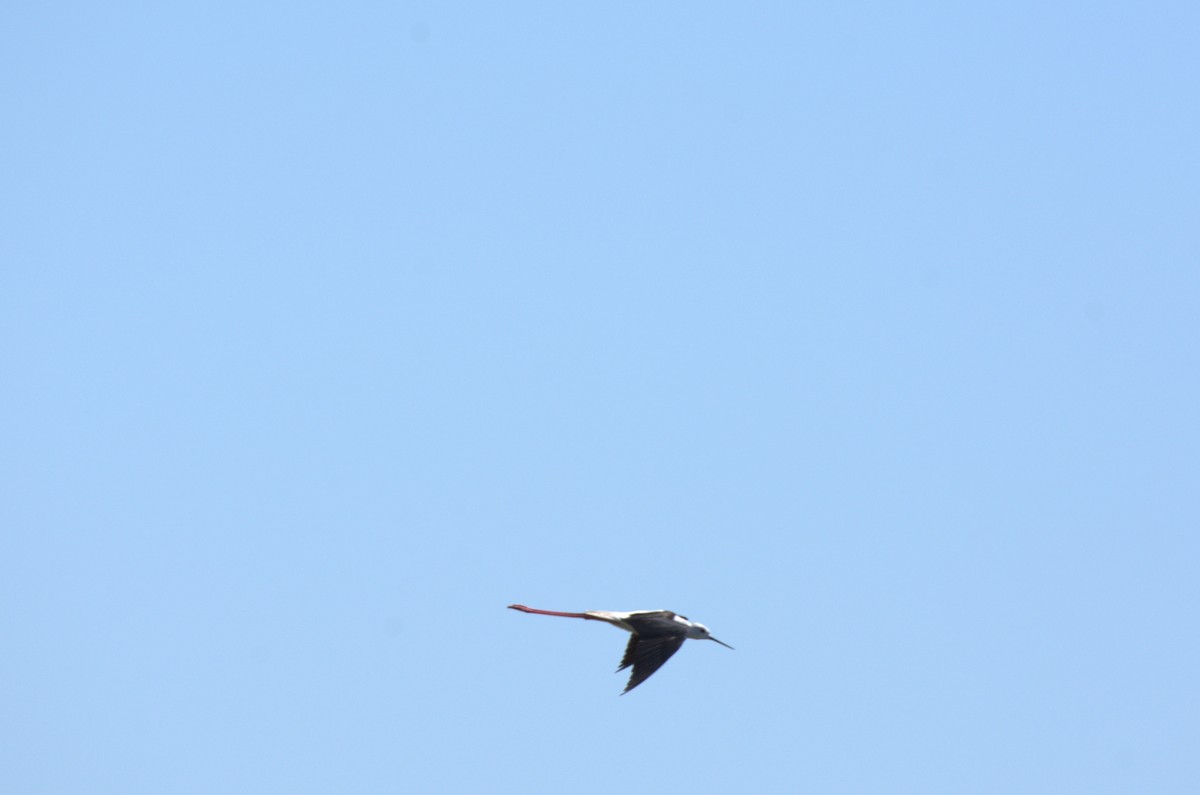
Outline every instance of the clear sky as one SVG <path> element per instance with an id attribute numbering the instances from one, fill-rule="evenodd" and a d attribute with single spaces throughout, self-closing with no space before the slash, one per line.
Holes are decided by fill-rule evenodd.
<path id="1" fill-rule="evenodd" d="M 0 12 L 0 792 L 104 795 L 316 793 L 1196 793 L 1200 783 L 1200 6 L 1190 2 L 798 3 L 19 2 Z M 703 622 L 737 651 L 693 641 L 643 686 L 621 698 L 624 635 L 604 625 L 518 614 L 509 602 L 560 610 L 671 609 Z"/>

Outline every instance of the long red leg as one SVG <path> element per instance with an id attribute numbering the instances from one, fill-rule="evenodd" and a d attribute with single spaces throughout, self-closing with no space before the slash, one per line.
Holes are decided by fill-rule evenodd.
<path id="1" fill-rule="evenodd" d="M 592 619 L 593 617 L 583 613 L 577 613 L 553 611 L 543 610 L 531 608 L 523 605 L 515 604 L 508 606 L 509 608 L 528 613 L 554 616 L 580 618 L 583 619 Z"/>

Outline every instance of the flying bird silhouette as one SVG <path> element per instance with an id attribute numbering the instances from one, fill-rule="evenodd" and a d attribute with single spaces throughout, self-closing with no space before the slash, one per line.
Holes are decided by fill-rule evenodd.
<path id="1" fill-rule="evenodd" d="M 712 636 L 707 627 L 670 611 L 662 610 L 626 612 L 592 611 L 577 613 L 543 610 L 513 603 L 509 608 L 527 613 L 603 621 L 631 633 L 631 638 L 617 672 L 633 667 L 630 678 L 621 695 L 625 694 L 646 680 L 676 653 L 687 638 L 712 640 L 728 648 L 734 648 Z"/>

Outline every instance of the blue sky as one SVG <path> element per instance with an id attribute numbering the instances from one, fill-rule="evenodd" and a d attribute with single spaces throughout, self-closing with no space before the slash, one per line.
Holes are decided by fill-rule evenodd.
<path id="1" fill-rule="evenodd" d="M 1200 414 L 1200 11 L 1191 3 L 492 4 L 18 3 L 0 19 L 0 475 L 0 790 L 17 793 L 605 793 L 630 789 L 708 793 L 1191 793 L 1200 790 Z M 606 626 L 516 614 L 509 602 L 561 610 L 671 609 L 703 622 L 737 651 L 695 641 L 638 690 L 619 698 L 624 637 Z"/>

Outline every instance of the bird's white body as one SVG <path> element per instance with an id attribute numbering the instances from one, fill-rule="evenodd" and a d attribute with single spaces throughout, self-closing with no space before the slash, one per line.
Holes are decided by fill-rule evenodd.
<path id="1" fill-rule="evenodd" d="M 651 611 L 618 612 L 604 611 L 586 611 L 583 615 L 596 620 L 601 620 L 635 634 L 639 631 L 633 622 L 640 623 L 640 616 L 666 627 L 671 627 L 662 617 L 670 616 L 669 621 L 677 625 L 677 631 L 682 631 L 685 636 L 692 639 L 708 639 L 709 631 L 704 625 L 690 621 L 684 617 L 665 610 L 655 610 Z"/>

